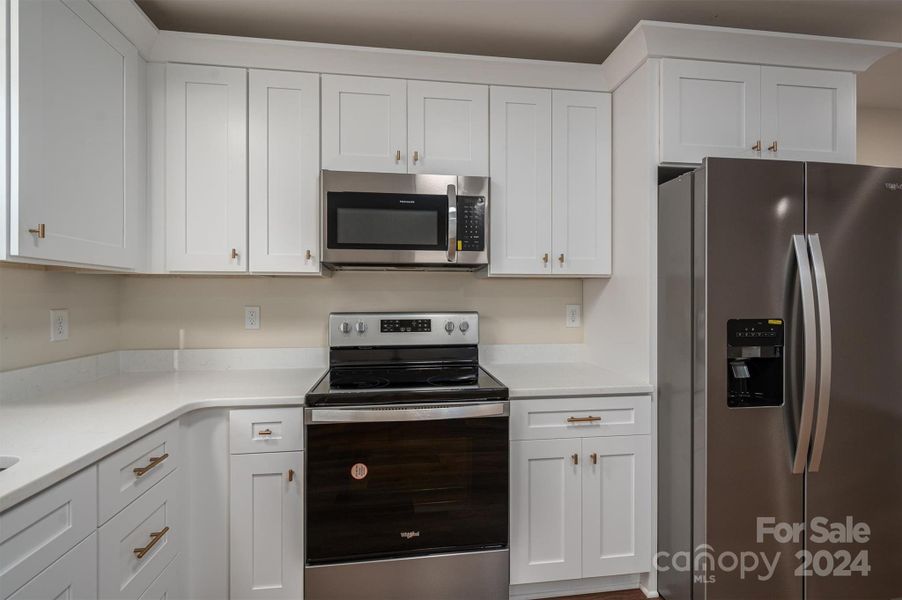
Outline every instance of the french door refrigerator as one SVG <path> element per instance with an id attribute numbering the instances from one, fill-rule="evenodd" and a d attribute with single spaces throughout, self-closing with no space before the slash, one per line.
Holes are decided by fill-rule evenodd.
<path id="1" fill-rule="evenodd" d="M 902 169 L 816 163 L 711 158 L 698 169 L 659 186 L 658 249 L 659 516 L 657 564 L 660 595 L 667 600 L 861 600 L 902 598 Z"/>

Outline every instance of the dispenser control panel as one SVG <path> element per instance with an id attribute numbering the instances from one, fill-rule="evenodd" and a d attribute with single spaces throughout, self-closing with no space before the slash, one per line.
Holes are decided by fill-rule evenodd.
<path id="1" fill-rule="evenodd" d="M 774 318 L 764 319 L 732 319 L 727 321 L 727 403 L 729 408 L 746 408 L 782 406 L 784 399 L 784 323 L 782 319 Z"/>

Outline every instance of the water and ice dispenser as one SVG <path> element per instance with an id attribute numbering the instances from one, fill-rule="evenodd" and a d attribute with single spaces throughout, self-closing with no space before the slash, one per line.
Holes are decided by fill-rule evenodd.
<path id="1" fill-rule="evenodd" d="M 784 324 L 782 319 L 732 319 L 727 322 L 727 402 L 729 407 L 738 408 L 780 406 L 783 404 L 784 388 Z"/>

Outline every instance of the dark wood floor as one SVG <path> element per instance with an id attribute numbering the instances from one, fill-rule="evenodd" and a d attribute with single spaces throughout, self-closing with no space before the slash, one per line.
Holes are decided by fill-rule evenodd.
<path id="1" fill-rule="evenodd" d="M 556 598 L 548 600 L 646 600 L 645 596 L 639 589 L 631 590 L 612 592 L 588 594 L 582 595 Z"/>

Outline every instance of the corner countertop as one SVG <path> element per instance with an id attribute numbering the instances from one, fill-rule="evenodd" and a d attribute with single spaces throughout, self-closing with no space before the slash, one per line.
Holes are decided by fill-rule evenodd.
<path id="1" fill-rule="evenodd" d="M 652 394 L 653 386 L 620 374 L 588 362 L 536 362 L 534 363 L 486 363 L 482 365 L 485 369 L 509 388 L 511 399 L 541 398 L 633 394 Z"/>
<path id="2" fill-rule="evenodd" d="M 43 490 L 99 460 L 174 419 L 195 409 L 220 407 L 302 405 L 305 394 L 324 372 L 324 368 L 221 371 L 190 371 L 118 374 L 33 399 L 1 403 L 0 408 L 0 455 L 19 457 L 20 461 L 0 474 L 0 512 Z"/>

